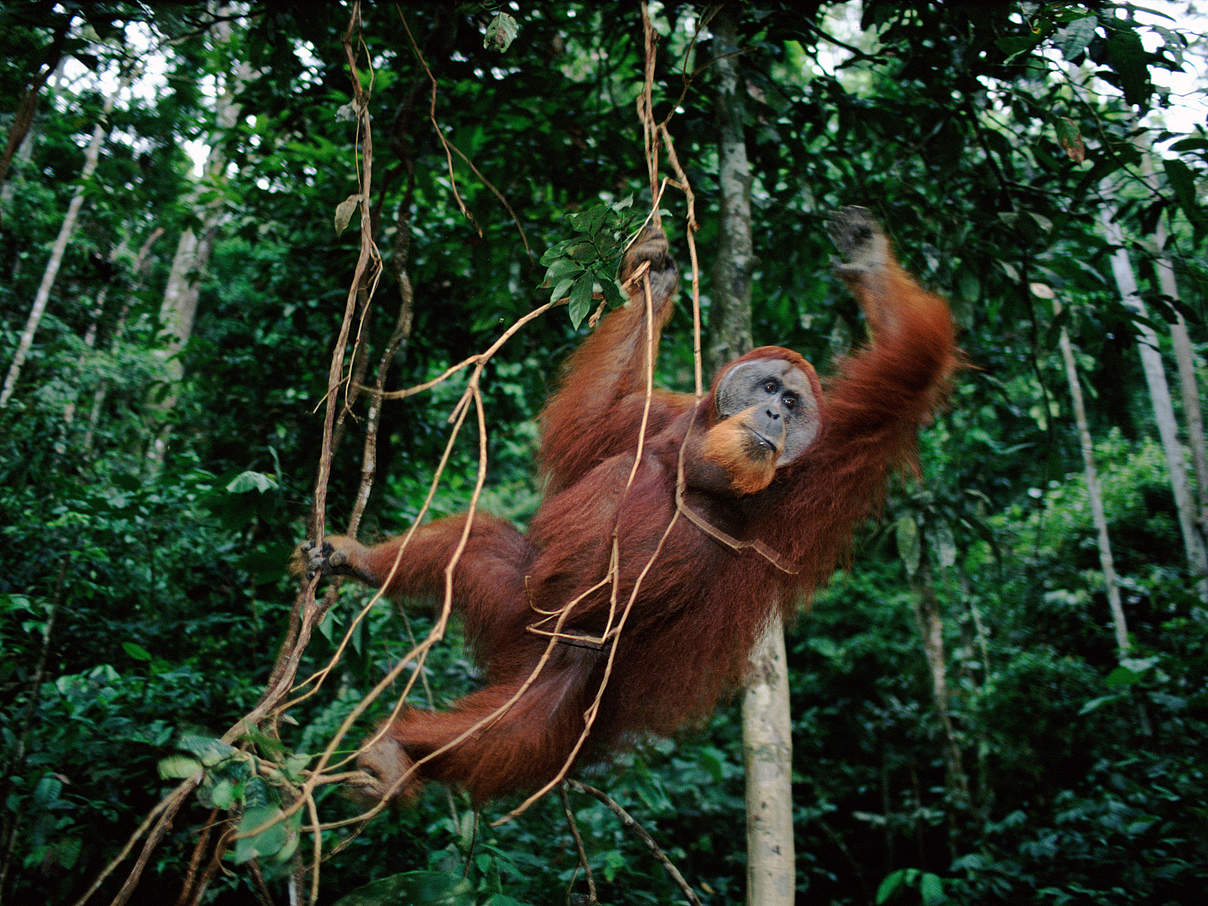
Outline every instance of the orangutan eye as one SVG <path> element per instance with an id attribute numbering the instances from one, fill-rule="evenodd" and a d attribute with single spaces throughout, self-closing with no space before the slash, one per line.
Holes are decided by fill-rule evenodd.
<path id="1" fill-rule="evenodd" d="M 763 382 L 763 388 L 768 394 L 775 393 L 779 388 L 779 383 L 774 379 L 769 378 Z"/>
<path id="2" fill-rule="evenodd" d="M 796 395 L 791 393 L 786 393 L 783 398 L 782 401 L 785 408 L 791 410 L 795 408 L 798 402 L 798 399 Z"/>

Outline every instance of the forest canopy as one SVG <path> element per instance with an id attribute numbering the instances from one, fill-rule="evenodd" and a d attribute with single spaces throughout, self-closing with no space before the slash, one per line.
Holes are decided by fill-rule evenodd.
<path id="1" fill-rule="evenodd" d="M 410 807 L 368 815 L 340 789 L 360 740 L 400 699 L 441 708 L 480 680 L 459 624 L 352 585 L 300 582 L 287 568 L 296 544 L 324 532 L 374 541 L 471 506 L 525 529 L 543 497 L 534 469 L 541 409 L 567 356 L 624 297 L 614 278 L 627 240 L 656 211 L 681 270 L 679 310 L 666 326 L 655 384 L 698 393 L 719 365 L 762 343 L 796 349 L 822 373 L 867 336 L 865 321 L 834 271 L 826 219 L 845 205 L 862 205 L 884 224 L 906 267 L 953 308 L 963 366 L 906 468 L 828 585 L 786 625 L 792 903 L 1189 903 L 1208 885 L 1204 798 L 1208 713 L 1208 468 L 1203 421 L 1208 167 L 1206 21 L 1188 2 L 927 3 L 923 2 L 563 3 L 27 2 L 0 4 L 0 609 L 0 902 L 659 903 L 736 903 L 749 894 L 741 693 L 674 738 L 646 737 L 531 803 L 520 795 L 476 812 L 464 793 L 432 784 Z"/>

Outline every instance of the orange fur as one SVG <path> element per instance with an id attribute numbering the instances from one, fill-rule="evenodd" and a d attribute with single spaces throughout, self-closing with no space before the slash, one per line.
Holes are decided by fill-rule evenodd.
<path id="1" fill-rule="evenodd" d="M 586 726 L 584 716 L 614 659 L 590 736 L 579 757 L 597 758 L 641 731 L 665 733 L 708 715 L 722 695 L 742 680 L 751 648 L 776 605 L 787 608 L 824 582 L 847 546 L 854 526 L 877 505 L 891 469 L 912 459 L 918 426 L 925 421 L 956 366 L 953 324 L 944 300 L 921 289 L 892 259 L 884 270 L 848 281 L 869 316 L 872 342 L 842 362 L 825 395 L 810 365 L 791 350 L 763 346 L 742 358 L 782 358 L 803 370 L 819 402 L 820 433 L 802 455 L 781 469 L 745 454 L 739 419 L 717 423 L 715 389 L 697 404 L 690 395 L 658 392 L 647 406 L 643 392 L 648 361 L 645 302 L 636 298 L 606 319 L 571 359 L 562 385 L 543 411 L 541 463 L 550 489 L 526 536 L 504 521 L 478 515 L 453 578 L 454 603 L 485 672 L 484 687 L 441 713 L 410 709 L 388 727 L 391 750 L 378 749 L 372 757 L 400 760 L 395 742 L 417 763 L 469 732 L 465 740 L 418 766 L 420 776 L 461 785 L 478 801 L 547 783 L 571 756 Z M 441 597 L 446 563 L 462 536 L 466 517 L 458 515 L 419 528 L 396 567 L 401 537 L 357 553 L 359 577 L 386 588 L 392 595 Z M 557 643 L 537 678 L 505 713 L 495 713 L 523 686 L 547 650 L 543 616 L 575 604 L 561 629 L 581 637 L 597 636 L 632 598 L 623 633 L 605 646 Z M 712 534 L 677 514 L 677 477 L 681 464 L 689 480 L 683 496 L 694 514 L 719 530 Z M 654 301 L 653 343 L 670 314 L 669 282 Z M 648 416 L 642 459 L 634 465 L 642 413 Z M 617 550 L 615 586 L 601 584 L 613 562 Z M 727 546 L 726 536 L 762 545 Z M 777 562 L 759 552 L 775 550 Z"/>
<path id="2" fill-rule="evenodd" d="M 766 488 L 775 475 L 776 468 L 773 454 L 762 455 L 757 458 L 752 457 L 746 431 L 743 425 L 746 413 L 740 413 L 710 428 L 706 434 L 703 446 L 703 456 L 721 467 L 729 476 L 734 490 L 741 495 L 751 494 Z"/>

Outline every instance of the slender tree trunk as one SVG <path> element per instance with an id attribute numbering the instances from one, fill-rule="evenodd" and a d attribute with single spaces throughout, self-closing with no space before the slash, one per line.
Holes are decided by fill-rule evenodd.
<path id="1" fill-rule="evenodd" d="M 710 315 L 707 363 L 712 370 L 744 353 L 753 346 L 750 279 L 754 261 L 749 194 L 752 180 L 744 135 L 745 87 L 740 84 L 736 55 L 738 36 L 731 12 L 723 7 L 712 22 L 719 52 L 714 66 L 717 78 L 715 108 L 719 140 L 719 178 L 721 201 L 718 247 L 713 276 L 713 299 Z"/>
<path id="2" fill-rule="evenodd" d="M 163 362 L 164 380 L 169 386 L 169 392 L 151 407 L 164 418 L 176 407 L 179 396 L 179 387 L 185 373 L 181 355 L 191 336 L 195 322 L 201 287 L 212 251 L 214 239 L 223 211 L 215 206 L 203 211 L 200 237 L 193 229 L 186 227 L 179 238 L 160 309 L 160 323 L 170 339 L 159 354 Z M 169 429 L 164 425 L 155 434 L 148 456 L 157 466 L 163 463 L 169 438 Z M 211 151 L 211 157 L 218 153 L 216 149 Z"/>
<path id="3" fill-rule="evenodd" d="M 1208 554 L 1197 529 L 1187 475 L 1184 454 L 1178 438 L 1177 423 L 1159 349 L 1157 336 L 1145 321 L 1147 315 L 1124 243 L 1123 232 L 1106 208 L 1099 213 L 1106 238 L 1112 246 L 1111 265 L 1114 277 L 1125 306 L 1140 316 L 1137 323 L 1139 335 L 1138 347 L 1160 437 L 1167 462 L 1178 522 L 1190 571 L 1196 578 L 1198 591 L 1202 599 L 1208 602 Z"/>
<path id="4" fill-rule="evenodd" d="M 920 557 L 919 564 L 912 577 L 914 611 L 930 673 L 933 700 L 943 733 L 945 758 L 948 766 L 949 786 L 965 808 L 973 808 L 971 792 L 954 726 L 951 719 L 950 696 L 947 684 L 947 662 L 943 639 L 943 622 L 925 550 Z"/>
<path id="5" fill-rule="evenodd" d="M 1174 321 L 1171 325 L 1172 346 L 1174 350 L 1187 438 L 1196 480 L 1199 531 L 1202 539 L 1208 537 L 1208 452 L 1197 376 L 1199 371 L 1185 320 L 1176 308 Z M 1176 302 L 1180 299 L 1175 273 L 1170 259 L 1165 250 L 1167 235 L 1164 222 L 1159 218 L 1154 239 L 1159 286 L 1163 294 Z"/>
<path id="6" fill-rule="evenodd" d="M 1192 455 L 1192 463 L 1196 479 L 1197 521 L 1201 542 L 1208 542 L 1208 452 L 1198 383 L 1199 365 L 1191 344 L 1185 320 L 1180 311 L 1175 306 L 1171 333 L 1188 444 Z M 1158 218 L 1152 243 L 1160 291 L 1176 304 L 1180 298 L 1174 267 L 1166 250 L 1167 232 L 1165 220 Z M 1154 170 L 1154 154 L 1143 149 L 1141 170 L 1143 178 L 1154 192 L 1160 192 L 1162 188 Z"/>
<path id="7" fill-rule="evenodd" d="M 1099 556 L 1118 652 L 1122 655 L 1129 651 L 1130 645 L 1126 620 L 1119 591 L 1103 502 L 1094 456 L 1093 446 L 1072 346 L 1067 331 L 1063 328 L 1060 333 L 1059 342 L 1070 392 L 1072 405 L 1079 437 L 1089 501 L 1096 533 Z"/>
<path id="8" fill-rule="evenodd" d="M 795 858 L 792 818 L 791 778 L 792 746 L 786 647 L 783 626 L 777 613 L 762 636 L 751 656 L 752 670 L 742 701 L 744 767 L 746 776 L 747 852 L 747 903 L 756 906 L 764 904 L 792 904 L 795 899 Z"/>
<path id="9" fill-rule="evenodd" d="M 795 860 L 792 815 L 791 770 L 791 726 L 783 624 L 778 617 L 771 621 L 752 653 L 750 678 L 743 697 L 743 746 L 746 775 L 747 830 L 747 903 L 753 906 L 791 906 L 795 899 Z M 751 178 L 743 131 L 744 91 L 740 84 L 736 56 L 727 52 L 737 48 L 737 29 L 730 12 L 723 8 L 712 22 L 718 49 L 716 65 L 721 214 L 706 366 L 711 371 L 752 347 L 750 275 L 753 261 L 749 195 Z"/>
<path id="10" fill-rule="evenodd" d="M 0 392 L 0 408 L 4 408 L 12 395 L 48 302 L 69 242 L 75 230 L 84 199 L 85 189 L 99 162 L 100 150 L 107 132 L 107 120 L 117 96 L 128 85 L 128 76 L 123 75 L 115 89 L 105 100 L 100 120 L 94 127 L 79 180 L 56 239 L 13 359 Z"/>
<path id="11" fill-rule="evenodd" d="M 160 315 L 162 325 L 169 333 L 169 342 L 162 354 L 169 391 L 153 408 L 164 417 L 174 408 L 178 399 L 178 388 L 185 374 L 181 355 L 191 336 L 196 318 L 202 280 L 206 273 L 216 237 L 226 211 L 221 199 L 201 209 L 199 231 L 187 228 L 181 233 L 165 289 Z M 252 73 L 250 65 L 242 61 L 229 76 L 217 100 L 216 121 L 218 132 L 224 132 L 233 128 L 241 111 L 234 98 Z M 216 139 L 211 146 L 204 169 L 206 182 L 220 182 L 227 162 L 225 149 Z M 163 464 L 170 433 L 165 425 L 155 434 L 148 456 L 156 466 Z M 216 41 L 230 41 L 230 23 L 220 21 L 212 30 Z"/>

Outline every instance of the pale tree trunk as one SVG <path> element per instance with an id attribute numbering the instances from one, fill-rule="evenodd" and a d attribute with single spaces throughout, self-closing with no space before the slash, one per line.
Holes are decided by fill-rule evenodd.
<path id="1" fill-rule="evenodd" d="M 1137 284 L 1124 242 L 1123 232 L 1107 209 L 1101 209 L 1100 217 L 1106 238 L 1112 246 L 1111 265 L 1114 277 L 1125 306 L 1138 315 L 1138 348 L 1161 441 L 1167 462 L 1178 522 L 1190 571 L 1196 577 L 1198 592 L 1208 602 L 1208 554 L 1197 528 L 1187 475 L 1184 453 L 1179 441 L 1177 424 L 1156 335 L 1146 322 L 1146 310 L 1137 288 Z"/>
<path id="2" fill-rule="evenodd" d="M 1198 381 L 1200 366 L 1191 344 L 1185 320 L 1178 308 L 1173 307 L 1174 320 L 1171 325 L 1172 347 L 1175 357 L 1186 430 L 1196 482 L 1198 511 L 1197 518 L 1201 541 L 1208 539 L 1208 455 Z M 1152 242 L 1160 291 L 1175 304 L 1180 301 L 1178 286 L 1172 262 L 1166 250 L 1167 230 L 1164 220 L 1159 217 Z M 1152 153 L 1143 153 L 1141 172 L 1144 179 L 1154 192 L 1159 192 L 1161 188 L 1154 170 Z"/>
<path id="3" fill-rule="evenodd" d="M 742 702 L 744 767 L 746 777 L 747 851 L 747 904 L 791 904 L 795 898 L 795 857 L 792 822 L 791 769 L 792 748 L 787 661 L 783 626 L 777 613 L 751 654 L 752 668 Z"/>
<path id="4" fill-rule="evenodd" d="M 1119 591 L 1105 513 L 1085 407 L 1072 345 L 1065 327 L 1060 330 L 1059 343 L 1079 437 L 1089 502 L 1096 534 L 1099 557 L 1118 651 L 1122 657 L 1130 648 L 1126 619 Z M 1061 310 L 1055 303 L 1056 311 Z"/>
<path id="5" fill-rule="evenodd" d="M 753 906 L 791 906 L 795 900 L 795 860 L 792 815 L 791 760 L 792 751 L 787 668 L 783 626 L 778 616 L 771 620 L 751 655 L 751 669 L 743 700 L 743 748 L 746 771 L 747 836 L 747 903 Z M 744 89 L 740 84 L 736 57 L 726 52 L 737 48 L 737 29 L 729 11 L 723 8 L 712 22 L 718 49 L 716 64 L 721 219 L 715 268 L 707 364 L 711 371 L 752 347 L 750 277 L 753 264 L 749 196 L 751 177 L 743 133 Z"/>
<path id="6" fill-rule="evenodd" d="M 947 683 L 947 661 L 943 638 L 943 620 L 927 560 L 926 550 L 920 552 L 919 565 L 912 575 L 912 598 L 915 616 L 929 669 L 934 704 L 943 730 L 945 759 L 948 767 L 949 786 L 964 808 L 973 809 L 972 796 L 950 710 L 950 695 Z"/>
<path id="7" fill-rule="evenodd" d="M 128 85 L 129 77 L 124 73 L 113 92 L 105 99 L 102 114 L 92 133 L 76 189 L 70 201 L 24 328 L 0 393 L 0 408 L 4 408 L 11 398 L 46 308 L 69 242 L 76 228 L 87 185 L 98 165 L 101 147 L 107 132 L 108 118 L 117 96 Z"/>
<path id="8" fill-rule="evenodd" d="M 191 228 L 185 228 L 179 239 L 166 285 L 160 312 L 160 323 L 169 336 L 165 348 L 159 352 L 163 365 L 163 376 L 170 388 L 162 399 L 151 406 L 162 418 L 174 409 L 178 400 L 179 386 L 185 374 L 181 355 L 191 336 L 194 326 L 202 279 L 205 275 L 222 212 L 221 207 L 211 206 L 201 213 L 201 237 Z M 156 464 L 163 464 L 169 436 L 166 425 L 156 432 L 148 456 Z M 211 152 L 211 159 L 217 154 L 216 150 Z"/>
<path id="9" fill-rule="evenodd" d="M 1185 320 L 1176 308 L 1171 329 L 1172 345 L 1175 356 L 1187 437 L 1196 479 L 1198 514 L 1198 524 L 1202 539 L 1208 536 L 1208 457 L 1197 375 L 1199 371 Z M 1165 224 L 1159 219 L 1155 234 L 1156 265 L 1160 288 L 1163 294 L 1177 303 L 1180 297 L 1172 263 L 1165 250 L 1167 236 Z"/>
<path id="10" fill-rule="evenodd" d="M 220 198 L 199 211 L 199 230 L 186 228 L 180 236 L 166 285 L 160 313 L 161 323 L 170 337 L 162 355 L 169 392 L 153 408 L 164 417 L 177 403 L 179 385 L 185 375 L 181 354 L 191 337 L 195 323 L 202 281 L 206 273 L 216 237 L 225 213 L 225 203 Z M 234 98 L 250 76 L 252 68 L 244 61 L 228 76 L 216 102 L 216 124 L 219 133 L 231 130 L 239 118 L 240 108 Z M 225 151 L 215 135 L 204 168 L 204 181 L 212 184 L 222 181 L 227 162 Z M 155 434 L 148 456 L 157 466 L 163 462 L 169 437 L 166 425 Z M 230 40 L 230 22 L 218 22 L 212 30 L 215 41 L 225 42 Z"/>

